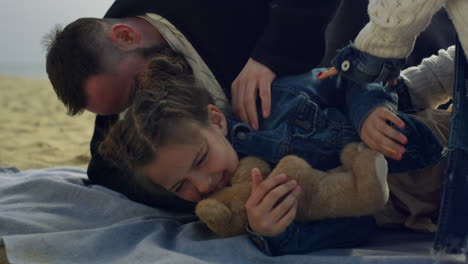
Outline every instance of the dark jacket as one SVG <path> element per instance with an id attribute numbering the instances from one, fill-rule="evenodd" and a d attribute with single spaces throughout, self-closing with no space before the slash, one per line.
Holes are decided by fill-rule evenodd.
<path id="1" fill-rule="evenodd" d="M 213 72 L 223 88 L 227 91 L 234 80 L 250 57 L 267 66 L 279 76 L 303 73 L 317 66 L 323 57 L 325 49 L 325 32 L 326 28 L 339 6 L 341 0 L 318 1 L 314 0 L 241 0 L 234 1 L 202 0 L 197 1 L 189 0 L 117 0 L 106 13 L 105 17 L 125 17 L 139 15 L 146 13 L 155 13 L 162 16 L 172 23 L 184 34 Z"/>

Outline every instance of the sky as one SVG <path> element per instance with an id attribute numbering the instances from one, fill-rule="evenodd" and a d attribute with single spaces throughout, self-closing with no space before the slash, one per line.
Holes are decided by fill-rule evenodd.
<path id="1" fill-rule="evenodd" d="M 24 75 L 41 75 L 38 71 L 45 73 L 44 65 L 45 63 L 45 48 L 41 45 L 41 40 L 56 24 L 60 24 L 64 26 L 80 17 L 102 17 L 113 2 L 113 0 L 0 0 L 0 73 Z"/>

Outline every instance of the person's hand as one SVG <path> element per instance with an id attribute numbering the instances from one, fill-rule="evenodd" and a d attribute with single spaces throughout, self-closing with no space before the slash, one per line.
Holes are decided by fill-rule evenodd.
<path id="1" fill-rule="evenodd" d="M 297 213 L 298 199 L 301 189 L 295 180 L 288 180 L 286 174 L 280 174 L 263 180 L 260 171 L 255 168 L 252 171 L 252 192 L 245 205 L 247 213 L 249 226 L 254 232 L 266 235 L 277 235 L 283 232 L 294 219 Z"/>
<path id="2" fill-rule="evenodd" d="M 388 109 L 384 107 L 378 107 L 371 112 L 364 121 L 361 128 L 360 135 L 363 142 L 371 149 L 379 152 L 389 158 L 396 160 L 401 160 L 405 149 L 402 145 L 407 144 L 407 138 L 389 125 L 387 121 L 391 122 L 400 128 L 404 128 L 405 124 L 401 119 Z"/>
<path id="3" fill-rule="evenodd" d="M 326 79 L 328 78 L 336 75 L 340 73 L 339 72 L 335 67 L 331 67 L 325 71 L 319 73 L 316 77 L 320 80 Z"/>
<path id="4" fill-rule="evenodd" d="M 254 130 L 258 130 L 258 121 L 256 104 L 257 94 L 258 93 L 260 97 L 262 105 L 262 114 L 265 119 L 269 116 L 271 108 L 271 96 L 270 89 L 272 81 L 276 78 L 276 74 L 273 72 L 266 66 L 250 58 L 240 73 L 232 84 L 231 88 L 233 109 L 237 117 L 243 122 L 250 125 Z"/>

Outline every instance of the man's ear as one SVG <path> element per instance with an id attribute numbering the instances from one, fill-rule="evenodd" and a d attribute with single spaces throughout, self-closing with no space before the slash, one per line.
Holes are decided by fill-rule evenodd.
<path id="1" fill-rule="evenodd" d="M 227 120 L 225 114 L 217 107 L 214 105 L 210 104 L 207 106 L 208 110 L 208 115 L 209 121 L 212 126 L 220 131 L 221 131 L 224 136 L 227 136 Z"/>
<path id="2" fill-rule="evenodd" d="M 113 25 L 109 31 L 109 38 L 121 49 L 126 51 L 131 50 L 136 48 L 140 45 L 141 41 L 141 34 L 132 27 L 126 24 L 117 24 Z"/>

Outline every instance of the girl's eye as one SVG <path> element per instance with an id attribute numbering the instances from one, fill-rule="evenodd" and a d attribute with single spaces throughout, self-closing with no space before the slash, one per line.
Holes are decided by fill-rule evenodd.
<path id="1" fill-rule="evenodd" d="M 201 158 L 197 161 L 195 165 L 197 166 L 195 167 L 200 167 L 206 159 L 208 154 L 208 151 L 206 151 Z"/>
<path id="2" fill-rule="evenodd" d="M 182 180 L 178 186 L 177 184 L 177 186 L 174 190 L 175 193 L 177 193 L 182 190 L 184 185 L 185 185 L 185 179 L 183 182 Z"/>

